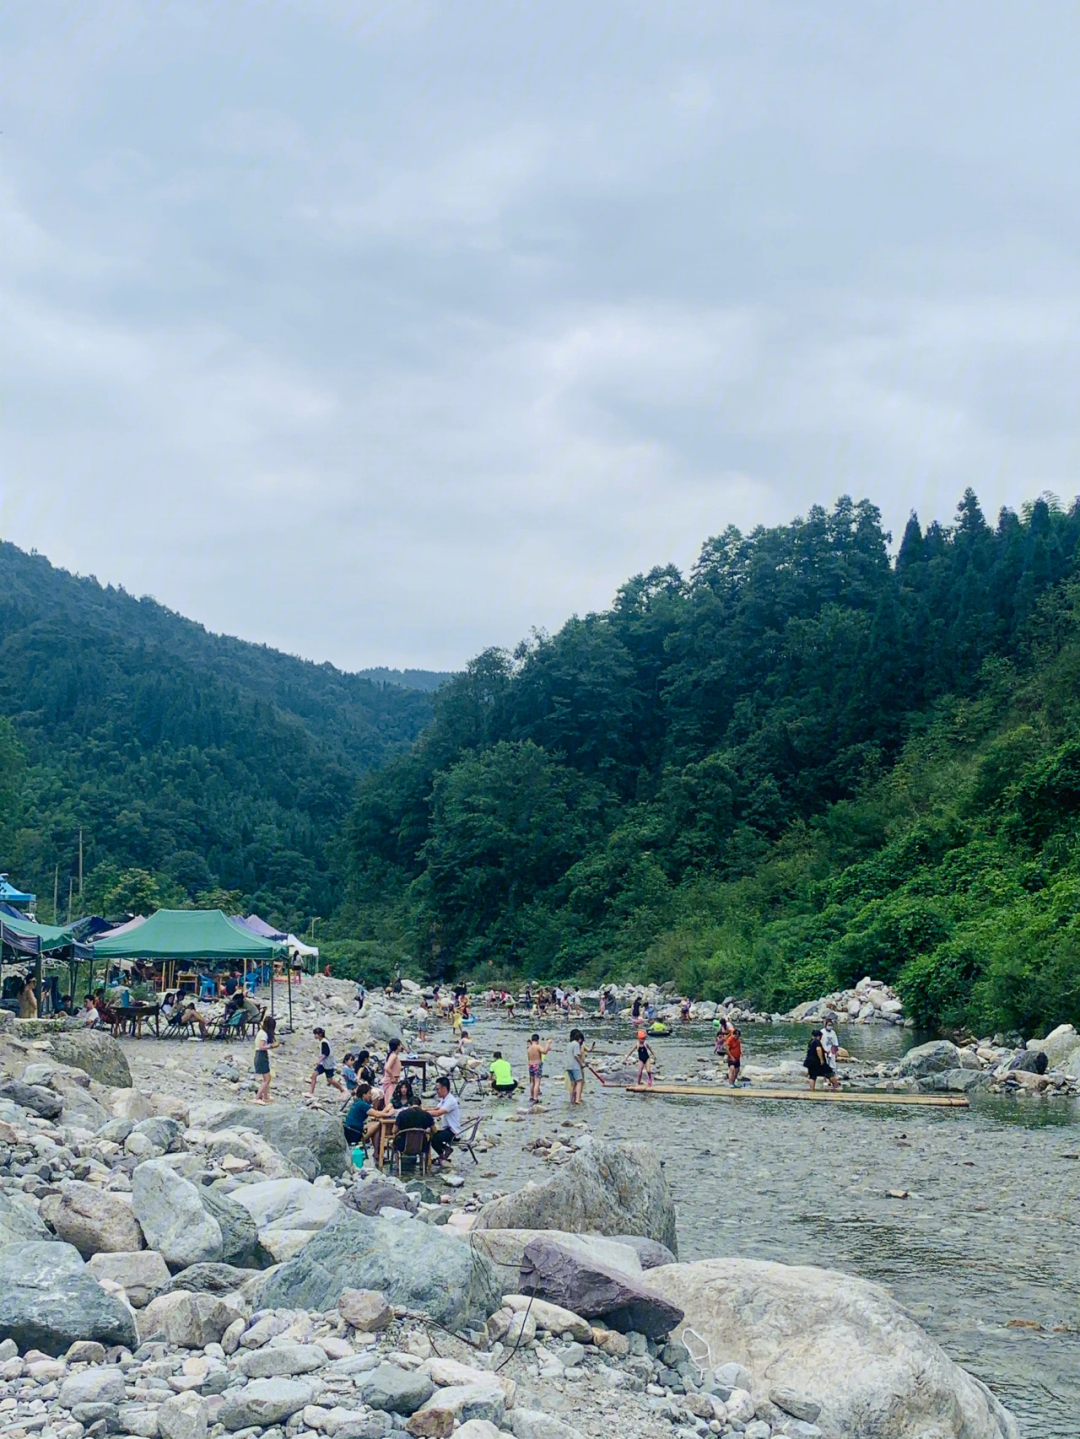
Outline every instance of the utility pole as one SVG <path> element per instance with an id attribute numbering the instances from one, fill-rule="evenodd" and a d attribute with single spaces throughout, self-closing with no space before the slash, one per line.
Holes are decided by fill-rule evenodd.
<path id="1" fill-rule="evenodd" d="M 73 878 L 69 874 L 69 891 L 67 909 L 67 922 L 70 923 L 72 915 Z"/>
<path id="2" fill-rule="evenodd" d="M 54 926 L 58 924 L 58 875 L 59 867 L 57 862 L 54 870 L 53 921 Z"/>
<path id="3" fill-rule="evenodd" d="M 82 901 L 83 891 L 83 830 L 80 826 L 79 835 L 79 869 L 78 873 L 79 879 L 79 886 L 78 884 L 80 902 Z"/>

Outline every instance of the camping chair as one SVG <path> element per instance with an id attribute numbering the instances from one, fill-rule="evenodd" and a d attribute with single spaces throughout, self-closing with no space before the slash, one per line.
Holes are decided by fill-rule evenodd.
<path id="1" fill-rule="evenodd" d="M 455 1148 L 466 1150 L 478 1166 L 479 1162 L 474 1147 L 477 1135 L 483 1116 L 477 1116 L 469 1128 L 463 1127 L 457 1139 Z"/>
<path id="2" fill-rule="evenodd" d="M 403 1157 L 416 1158 L 418 1162 L 417 1169 L 418 1174 L 427 1174 L 430 1149 L 428 1133 L 425 1129 L 404 1129 L 398 1132 L 393 1141 L 393 1152 L 399 1178 L 401 1177 Z"/>
<path id="3" fill-rule="evenodd" d="M 193 1034 L 195 1027 L 192 1021 L 184 1022 L 182 1018 L 182 1012 L 178 1007 L 169 1018 L 162 1034 L 163 1039 L 189 1037 Z M 105 1023 L 105 1016 L 102 1012 L 102 1022 Z"/>

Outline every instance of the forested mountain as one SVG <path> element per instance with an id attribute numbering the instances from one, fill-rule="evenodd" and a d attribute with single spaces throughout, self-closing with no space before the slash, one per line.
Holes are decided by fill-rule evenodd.
<path id="1" fill-rule="evenodd" d="M 432 671 L 417 669 L 393 669 L 383 666 L 357 671 L 359 676 L 380 683 L 388 683 L 407 688 L 430 692 L 437 689 L 452 676 L 449 672 Z"/>
<path id="2" fill-rule="evenodd" d="M 40 895 L 39 915 L 50 919 L 55 876 L 59 874 L 60 914 L 66 914 L 69 878 L 77 874 L 78 834 L 83 828 L 85 891 L 80 909 L 113 914 L 199 900 L 255 907 L 274 921 L 296 927 L 332 913 L 338 894 L 333 843 L 350 808 L 357 776 L 411 743 L 431 714 L 431 697 L 418 691 L 381 684 L 208 631 L 159 605 L 55 568 L 45 559 L 3 543 L 0 547 L 0 795 L 4 869 Z"/>
<path id="3" fill-rule="evenodd" d="M 1080 809 L 1080 586 L 1076 558 L 1080 513 L 1045 497 L 988 525 L 968 490 L 951 525 L 908 523 L 894 562 L 875 506 L 846 499 L 785 525 L 710 539 L 688 578 L 667 567 L 627 582 L 609 611 L 571 619 L 555 636 L 538 635 L 514 652 L 487 651 L 436 695 L 433 721 L 412 748 L 365 777 L 350 825 L 351 882 L 336 932 L 362 936 L 353 960 L 375 970 L 403 956 L 431 971 L 653 976 L 700 994 L 739 993 L 778 1008 L 871 973 L 898 983 L 914 1012 L 929 1022 L 1018 1025 L 1080 1017 L 1080 862 L 1073 828 Z"/>

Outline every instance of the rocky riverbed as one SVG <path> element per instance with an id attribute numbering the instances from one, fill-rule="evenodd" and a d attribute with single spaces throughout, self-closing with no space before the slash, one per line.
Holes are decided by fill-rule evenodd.
<path id="1" fill-rule="evenodd" d="M 514 1101 L 465 1099 L 466 1114 L 484 1107 L 479 1166 L 459 1153 L 450 1179 L 433 1178 L 417 1219 L 331 1216 L 349 1192 L 340 1182 L 339 1097 L 322 1089 L 313 1105 L 303 1095 L 315 1050 L 308 1028 L 322 1021 L 338 1051 L 362 1033 L 348 987 L 320 980 L 293 994 L 296 1031 L 277 1052 L 274 1109 L 250 1109 L 250 1052 L 217 1044 L 122 1041 L 134 1084 L 164 1113 L 145 1119 L 132 1091 L 78 1081 L 41 1051 L 31 1087 L 64 1100 L 56 1117 L 6 1109 L 14 1143 L 0 1186 L 78 1248 L 80 1225 L 117 1225 L 114 1249 L 134 1215 L 148 1243 L 132 1271 L 84 1238 L 96 1289 L 160 1323 L 127 1335 L 103 1332 L 131 1387 L 156 1377 L 175 1394 L 200 1393 L 209 1432 L 232 1432 L 212 1399 L 262 1381 L 313 1385 L 310 1404 L 245 1428 L 281 1436 L 386 1433 L 427 1422 L 370 1405 L 364 1377 L 385 1363 L 408 1374 L 439 1354 L 514 1378 L 521 1393 L 502 1413 L 459 1424 L 460 1439 L 563 1439 L 578 1434 L 810 1433 L 846 1421 L 828 1404 L 863 1402 L 851 1385 L 902 1355 L 977 1410 L 970 1434 L 1012 1432 L 882 1290 L 822 1272 L 837 1269 L 883 1283 L 941 1344 L 1026 1418 L 1030 1435 L 1077 1433 L 1075 1260 L 1068 1246 L 1080 1167 L 1072 1156 L 1069 1102 L 976 1096 L 971 1111 L 935 1113 L 629 1095 L 590 1079 L 583 1109 L 570 1112 L 554 1055 L 545 1105 L 531 1115 Z M 641 1275 L 632 1253 L 615 1265 L 626 1309 L 642 1281 L 661 1293 L 660 1313 L 627 1339 L 602 1326 L 612 1278 L 594 1273 L 581 1291 L 582 1258 L 506 1247 L 489 1222 L 533 1224 L 538 1201 L 521 1184 L 573 1176 L 569 1194 L 591 1196 L 584 1211 L 559 1199 L 569 1229 L 666 1237 L 684 1262 Z M 64 1373 L 33 1369 L 63 1355 L 10 1356 L 15 1411 L 0 1432 L 58 1434 L 70 1418 L 70 1439 L 92 1428 L 48 1391 L 85 1360 L 67 1358 Z M 527 1261 L 553 1297 L 578 1297 L 595 1318 L 522 1344 L 510 1282 Z M 739 1288 L 769 1300 L 771 1329 L 805 1329 L 807 1306 L 819 1305 L 823 1347 L 766 1356 Z M 358 1277 L 378 1277 L 395 1317 L 375 1338 L 360 1335 L 334 1305 Z M 204 1331 L 197 1355 L 176 1337 L 192 1316 L 174 1296 L 188 1273 L 233 1314 L 217 1338 Z M 657 1045 L 664 1074 L 694 1074 L 710 1063 L 711 1029 L 690 1024 Z M 239 1371 L 238 1351 L 264 1347 L 320 1347 L 327 1361 L 297 1374 Z M 746 1033 L 747 1059 L 771 1068 L 802 1053 L 806 1029 L 771 1025 Z M 482 1014 L 472 1044 L 485 1055 L 500 1045 L 519 1071 L 530 1023 Z M 466 1317 L 476 1348 L 413 1316 L 438 1309 L 430 1275 L 443 1295 L 481 1295 L 483 1314 L 446 1311 L 441 1322 L 454 1329 Z M 918 1037 L 889 1026 L 858 1026 L 866 1065 L 888 1063 Z M 633 1173 L 662 1158 L 664 1181 L 618 1179 L 603 1139 L 646 1141 Z M 585 1021 L 613 1070 L 630 1043 L 626 1025 Z M 628 1202 L 617 1227 L 593 1208 L 613 1178 Z M 891 1336 L 881 1356 L 858 1352 L 836 1338 L 848 1321 L 858 1345 L 873 1331 Z M 446 1218 L 459 1233 L 448 1252 L 410 1264 L 419 1236 L 444 1244 Z M 679 1214 L 634 1205 L 633 1194 L 671 1190 Z M 780 1370 L 787 1361 L 800 1383 L 762 1388 L 765 1360 Z M 154 1195 L 188 1195 L 197 1207 L 179 1221 Z M 101 1215 L 84 1199 L 80 1184 L 120 1200 Z M 167 1433 L 171 1410 L 152 1430 L 163 1439 L 201 1439 L 200 1430 Z M 687 1312 L 685 1352 L 666 1303 Z M 466 1254 L 472 1267 L 466 1279 L 440 1267 Z M 172 1188 L 150 1182 L 163 1165 L 180 1177 Z M 543 1411 L 569 1428 L 546 1428 L 526 1416 Z M 734 1331 L 719 1320 L 730 1302 L 741 1317 Z M 317 1410 L 345 1408 L 353 1417 L 325 1419 Z M 807 1373 L 824 1385 L 821 1396 L 807 1393 Z M 428 1373 L 433 1393 L 456 1386 Z M 719 1270 L 691 1262 L 726 1255 Z M 78 1113 L 74 1141 L 63 1128 Z"/>

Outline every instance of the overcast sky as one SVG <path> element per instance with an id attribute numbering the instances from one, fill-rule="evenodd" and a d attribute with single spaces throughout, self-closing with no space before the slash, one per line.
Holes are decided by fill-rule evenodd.
<path id="1" fill-rule="evenodd" d="M 71 4 L 10 0 L 0 10 L 0 536 L 229 632 L 350 668 L 375 664 L 456 667 L 477 651 L 607 604 L 621 580 L 656 563 L 690 564 L 709 533 L 783 520 L 844 492 L 872 498 L 898 536 L 909 510 L 946 519 L 969 483 L 990 515 L 1049 489 L 1069 500 L 1080 487 L 1080 124 L 1080 12 L 1074 3 L 658 3 L 303 0 Z"/>

